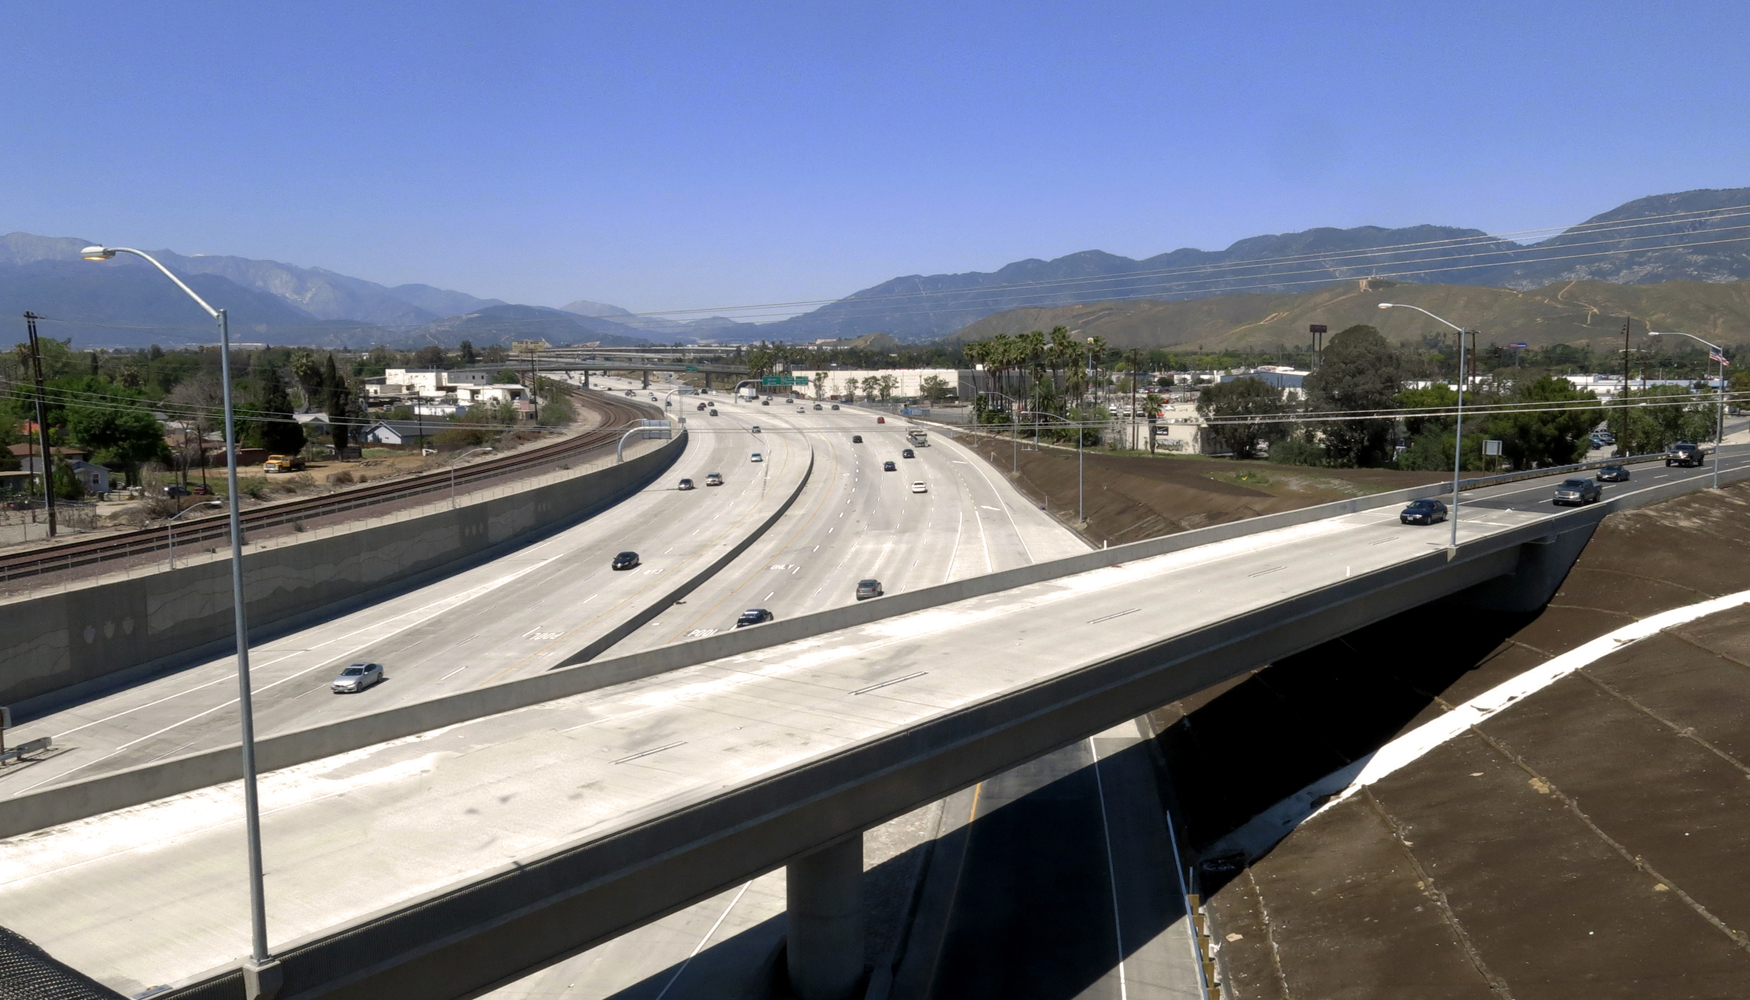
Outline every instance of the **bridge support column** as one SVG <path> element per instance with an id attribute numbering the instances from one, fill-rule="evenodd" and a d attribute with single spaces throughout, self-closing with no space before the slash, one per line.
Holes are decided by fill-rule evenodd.
<path id="1" fill-rule="evenodd" d="M 642 387 L 647 390 L 650 384 L 650 371 L 647 369 L 642 371 Z"/>
<path id="2" fill-rule="evenodd" d="M 586 390 L 590 388 L 590 370 L 586 368 L 583 371 L 583 386 Z"/>
<path id="3" fill-rule="evenodd" d="M 787 969 L 792 992 L 802 1000 L 848 1000 L 859 992 L 865 969 L 865 950 L 862 920 L 861 884 L 863 873 L 862 837 L 860 833 L 794 861 L 787 866 Z"/>
<path id="4" fill-rule="evenodd" d="M 708 392 L 712 386 L 711 382 L 712 372 L 704 372 L 704 387 Z"/>

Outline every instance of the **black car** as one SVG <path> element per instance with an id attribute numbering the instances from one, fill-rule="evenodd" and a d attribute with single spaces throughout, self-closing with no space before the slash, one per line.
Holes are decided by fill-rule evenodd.
<path id="1" fill-rule="evenodd" d="M 853 435 L 851 439 L 851 443 L 863 443 L 861 435 Z"/>
<path id="2" fill-rule="evenodd" d="M 640 558 L 636 552 L 628 551 L 620 553 L 614 557 L 611 568 L 616 571 L 633 569 L 640 565 Z"/>
<path id="3" fill-rule="evenodd" d="M 892 472 L 897 470 L 897 464 L 893 461 L 890 460 L 883 463 L 883 471 Z"/>
<path id="4" fill-rule="evenodd" d="M 902 450 L 902 458 L 907 459 L 911 459 L 915 458 L 915 454 L 912 448 L 907 448 Z"/>
<path id="5" fill-rule="evenodd" d="M 1430 498 L 1413 501 L 1400 512 L 1400 522 L 1404 524 L 1425 524 L 1430 525 L 1445 521 L 1447 517 L 1447 507 L 1443 502 Z"/>
<path id="6" fill-rule="evenodd" d="M 775 617 L 769 610 L 758 608 L 752 608 L 744 611 L 735 622 L 734 628 L 738 628 L 756 625 L 772 621 Z"/>
<path id="7" fill-rule="evenodd" d="M 1602 488 L 1596 481 L 1580 479 L 1567 479 L 1556 487 L 1553 499 L 1555 505 L 1582 505 L 1601 500 Z"/>
<path id="8" fill-rule="evenodd" d="M 165 496 L 172 498 L 181 498 L 191 496 L 191 491 L 187 488 L 177 484 L 173 484 L 165 487 Z"/>
<path id="9" fill-rule="evenodd" d="M 1601 467 L 1596 476 L 1599 481 L 1606 482 L 1624 482 L 1630 480 L 1630 472 L 1625 466 L 1612 464 Z"/>

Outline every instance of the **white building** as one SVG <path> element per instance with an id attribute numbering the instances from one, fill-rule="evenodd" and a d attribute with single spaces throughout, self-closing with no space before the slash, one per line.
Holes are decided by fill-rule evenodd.
<path id="1" fill-rule="evenodd" d="M 924 380 L 931 377 L 939 378 L 944 382 L 950 397 L 959 397 L 964 373 L 953 369 L 918 369 L 848 370 L 828 369 L 819 392 L 821 396 L 842 398 L 851 394 L 857 399 L 867 398 L 863 382 L 869 378 L 892 377 L 894 385 L 889 398 L 895 400 L 925 398 Z M 816 392 L 813 383 L 820 372 L 798 369 L 792 373 L 810 378 L 810 387 L 799 388 L 799 394 L 815 396 Z"/>

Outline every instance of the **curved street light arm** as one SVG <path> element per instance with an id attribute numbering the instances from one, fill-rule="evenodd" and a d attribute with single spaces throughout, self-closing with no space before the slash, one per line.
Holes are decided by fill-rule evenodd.
<path id="1" fill-rule="evenodd" d="M 121 247 L 95 247 L 86 249 L 87 259 L 107 259 L 117 253 L 129 253 L 145 259 L 172 281 L 198 304 L 213 318 L 217 319 L 219 311 L 210 305 L 164 265 L 149 254 L 133 248 Z M 91 256 L 92 250 L 102 250 L 102 256 Z"/>

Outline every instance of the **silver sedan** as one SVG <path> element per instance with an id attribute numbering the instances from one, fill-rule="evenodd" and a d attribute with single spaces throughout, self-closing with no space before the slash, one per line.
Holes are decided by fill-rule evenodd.
<path id="1" fill-rule="evenodd" d="M 384 677 L 382 665 L 375 663 L 353 663 L 344 668 L 331 684 L 331 690 L 335 693 L 358 693 L 382 681 Z"/>

